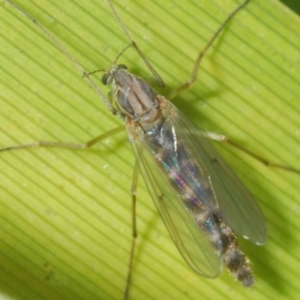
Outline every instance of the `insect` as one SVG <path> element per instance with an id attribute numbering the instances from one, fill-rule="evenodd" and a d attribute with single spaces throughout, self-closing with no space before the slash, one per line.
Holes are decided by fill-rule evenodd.
<path id="1" fill-rule="evenodd" d="M 197 143 L 199 133 L 194 130 L 175 107 L 160 96 L 156 95 L 144 82 L 134 82 L 135 87 L 143 87 L 141 93 L 145 91 L 151 105 L 143 114 L 146 120 L 138 121 L 144 117 L 134 111 L 129 114 L 127 102 L 124 108 L 118 97 L 118 109 L 107 100 L 107 105 L 112 112 L 120 115 L 123 119 L 127 119 L 127 126 L 132 144 L 136 146 L 136 155 L 146 168 L 142 172 L 145 178 L 148 178 L 149 188 L 177 246 L 181 251 L 183 256 L 194 269 L 206 276 L 213 277 L 219 273 L 222 255 L 225 248 L 230 250 L 235 243 L 230 227 L 234 228 L 238 232 L 259 244 L 263 243 L 266 235 L 265 222 L 258 208 L 252 198 L 248 198 L 250 207 L 242 207 L 248 213 L 256 218 L 257 223 L 254 228 L 249 227 L 248 223 L 243 221 L 240 225 L 240 219 L 234 220 L 231 215 L 232 211 L 229 203 L 225 202 L 230 206 L 218 207 L 213 195 L 214 189 L 209 189 L 210 181 L 209 173 L 214 169 L 202 172 L 203 181 L 197 186 L 201 174 L 200 169 L 193 168 L 192 158 L 196 156 L 197 149 L 203 149 Z M 195 196 L 197 194 L 195 190 L 186 188 L 187 183 L 182 183 L 181 174 L 194 176 L 195 189 L 201 189 L 207 200 L 206 204 Z M 106 74 L 103 80 L 106 84 L 112 82 L 119 73 L 131 80 L 136 80 L 132 74 L 128 76 L 122 64 Z M 247 270 L 243 281 L 245 285 L 252 285 L 252 276 L 244 256 L 239 254 L 240 265 Z M 226 170 L 222 165 L 221 160 L 217 154 L 213 154 L 208 161 L 212 166 L 216 163 L 215 167 Z M 168 157 L 176 157 L 178 153 L 181 158 L 177 164 L 182 171 L 174 169 L 173 162 L 168 161 Z M 195 225 L 188 224 L 186 232 L 179 229 L 185 227 L 185 220 L 193 218 L 195 224 L 202 229 L 195 232 Z M 203 139 L 204 147 L 204 157 L 213 152 Z M 169 200 L 178 198 L 179 190 L 185 195 L 180 197 L 181 201 L 175 202 L 174 208 Z M 159 133 L 164 129 L 161 140 L 171 140 L 172 143 L 160 145 Z M 169 214 L 179 214 L 178 223 L 174 223 L 173 219 L 169 219 Z M 197 241 L 196 247 L 192 245 L 187 251 L 184 247 L 190 247 L 190 238 Z M 155 117 L 148 124 L 146 123 L 152 111 Z M 186 128 L 188 131 L 178 134 L 177 128 Z M 174 147 L 164 153 L 158 150 L 167 147 Z M 191 149 L 191 157 L 183 147 L 186 143 L 187 149 Z M 141 135 L 150 137 L 144 139 L 148 142 L 142 145 L 138 143 L 145 143 Z M 151 153 L 155 156 L 156 166 L 151 159 Z M 222 237 L 228 242 L 220 244 Z M 148 165 L 154 165 L 154 170 L 149 169 Z M 163 118 L 157 116 L 163 111 Z M 115 86 L 120 89 L 120 81 Z M 218 183 L 222 192 L 222 182 Z M 142 124 L 142 127 L 136 127 L 135 124 Z M 186 239 L 186 243 L 181 243 L 182 239 Z M 193 214 L 196 219 L 188 215 Z M 189 255 L 193 257 L 189 262 Z M 231 223 L 229 227 L 225 222 Z M 185 212 L 184 207 L 190 212 Z M 132 101 L 132 97 L 126 97 Z M 188 228 L 194 228 L 190 232 Z M 199 238 L 195 240 L 194 235 Z M 226 171 L 232 176 L 230 171 Z M 233 244 L 229 244 L 232 239 Z M 52 146 L 57 145 L 53 142 Z M 131 103 L 131 106 L 137 107 Z M 241 214 L 240 218 L 245 215 Z"/>

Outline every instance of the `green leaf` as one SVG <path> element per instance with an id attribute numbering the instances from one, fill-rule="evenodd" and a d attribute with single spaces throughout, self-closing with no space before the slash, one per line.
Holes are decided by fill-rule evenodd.
<path id="1" fill-rule="evenodd" d="M 49 148 L 6 152 L 0 153 L 0 291 L 10 299 L 122 299 L 125 285 L 131 240 L 131 205 L 130 188 L 134 159 L 125 134 L 121 133 L 108 139 L 89 150 L 81 151 Z M 253 0 L 229 24 L 204 59 L 197 79 L 192 88 L 178 96 L 174 102 L 197 126 L 225 134 L 250 150 L 272 161 L 300 169 L 300 84 L 299 80 L 300 18 L 278 1 Z M 193 273 L 176 250 L 158 215 L 142 180 L 139 180 L 137 213 L 139 234 L 134 262 L 130 299 L 298 299 L 300 270 L 299 175 L 266 167 L 246 154 L 225 145 L 215 145 L 253 193 L 265 214 L 269 230 L 268 243 L 261 248 L 241 240 L 243 250 L 251 260 L 257 285 L 250 290 L 243 288 L 224 271 L 218 279 L 210 280 Z M 3 0 L 0 6 L 0 147 L 23 144 L 38 140 L 83 143 L 121 124 L 110 112 L 72 64 L 38 28 Z M 160 92 L 166 95 L 189 78 L 196 56 L 230 12 L 238 5 L 237 1 L 115 1 L 116 9 L 144 53 L 167 84 Z M 105 1 L 19 1 L 20 6 L 48 29 L 88 71 L 109 68 L 118 54 L 129 42 Z M 147 78 L 152 76 L 134 50 L 130 48 L 118 60 L 135 73 Z M 92 75 L 105 94 L 109 91 L 100 84 L 101 73 Z"/>

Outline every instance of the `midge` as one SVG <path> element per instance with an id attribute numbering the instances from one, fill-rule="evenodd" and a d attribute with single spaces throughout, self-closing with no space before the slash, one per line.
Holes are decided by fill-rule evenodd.
<path id="1" fill-rule="evenodd" d="M 123 120 L 137 162 L 132 180 L 133 222 L 133 236 L 124 298 L 128 299 L 134 253 L 136 235 L 135 206 L 136 201 L 135 190 L 138 172 L 142 174 L 154 202 L 175 244 L 183 257 L 192 269 L 201 275 L 210 278 L 216 277 L 220 274 L 223 262 L 231 274 L 243 285 L 248 287 L 254 284 L 253 275 L 248 260 L 239 248 L 235 234 L 236 233 L 258 245 L 266 243 L 267 227 L 263 214 L 250 193 L 206 139 L 210 138 L 219 141 L 226 141 L 262 161 L 263 163 L 291 171 L 299 172 L 291 168 L 270 163 L 230 141 L 224 136 L 197 130 L 189 121 L 169 100 L 159 94 L 142 79 L 129 72 L 125 65 L 117 64 L 118 57 L 110 70 L 106 71 L 102 78 L 103 84 L 111 86 L 111 98 L 107 98 L 92 80 L 90 75 L 60 43 L 40 24 L 32 17 L 11 1 L 6 0 L 14 7 L 38 26 L 73 63 L 101 97 L 108 109 Z M 7 147 L 0 150 L 4 151 L 40 147 L 60 147 L 78 149 L 86 149 L 109 136 L 124 130 L 123 126 L 103 134 L 84 144 L 77 145 L 65 143 L 49 142 L 38 142 L 30 144 Z M 233 16 L 250 1 L 248 0 L 237 7 L 227 18 L 197 57 L 190 80 L 172 93 L 172 98 L 189 87 L 195 81 L 201 59 L 222 30 Z M 111 2 L 108 2 L 114 14 L 130 41 L 151 71 L 162 84 L 161 79 L 140 50 L 116 12 Z"/>

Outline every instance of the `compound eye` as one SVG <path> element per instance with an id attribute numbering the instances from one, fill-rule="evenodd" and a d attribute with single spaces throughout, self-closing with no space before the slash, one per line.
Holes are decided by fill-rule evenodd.
<path id="1" fill-rule="evenodd" d="M 102 77 L 102 79 L 101 80 L 104 85 L 107 85 L 109 75 L 108 77 L 108 74 L 105 73 Z"/>
<path id="2" fill-rule="evenodd" d="M 127 66 L 123 64 L 119 64 L 117 67 L 118 69 L 122 69 L 127 70 Z"/>

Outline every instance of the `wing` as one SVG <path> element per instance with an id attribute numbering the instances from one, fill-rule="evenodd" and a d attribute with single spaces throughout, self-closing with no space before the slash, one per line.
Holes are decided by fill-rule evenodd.
<path id="1" fill-rule="evenodd" d="M 211 165 L 214 175 L 215 173 L 213 184 L 220 210 L 220 215 L 232 229 L 243 237 L 258 245 L 262 245 L 266 242 L 267 234 L 267 227 L 265 219 L 259 207 L 255 201 L 252 195 L 240 180 L 215 150 L 214 160 Z M 213 149 L 211 145 L 209 146 Z"/>
<path id="2" fill-rule="evenodd" d="M 171 183 L 167 175 L 162 170 L 154 156 L 152 150 L 146 142 L 142 139 L 136 139 L 131 143 L 143 177 L 156 206 L 161 216 L 163 221 L 180 253 L 191 268 L 195 271 L 203 276 L 213 278 L 218 276 L 221 270 L 222 263 L 221 260 L 221 251 L 216 251 L 212 245 L 206 232 L 201 230 L 191 214 L 185 208 L 183 204 L 181 195 Z M 210 228 L 215 228 L 218 236 L 218 226 L 211 219 Z"/>
<path id="3" fill-rule="evenodd" d="M 175 244 L 186 261 L 195 271 L 207 277 L 215 277 L 220 273 L 222 244 L 218 225 L 214 221 L 216 217 L 221 217 L 235 231 L 244 237 L 257 244 L 263 244 L 266 239 L 266 224 L 262 213 L 251 194 L 206 139 L 204 134 L 196 130 L 174 105 L 164 99 L 163 108 L 163 116 L 156 124 L 148 125 L 147 130 L 142 130 L 134 123 L 127 124 L 127 129 L 132 142 L 132 147 L 148 189 Z"/>
<path id="4" fill-rule="evenodd" d="M 186 117 L 171 104 L 176 112 L 176 117 L 172 118 L 173 128 L 179 128 L 177 134 L 184 144 L 192 144 L 190 155 L 195 158 L 196 164 L 205 165 L 208 171 L 207 176 L 210 176 L 211 182 L 219 209 L 219 214 L 233 230 L 245 238 L 258 245 L 265 243 L 267 235 L 267 226 L 263 215 L 259 207 L 251 194 L 237 176 L 212 146 L 201 131 L 197 131 L 191 123 L 186 118 Z"/>

